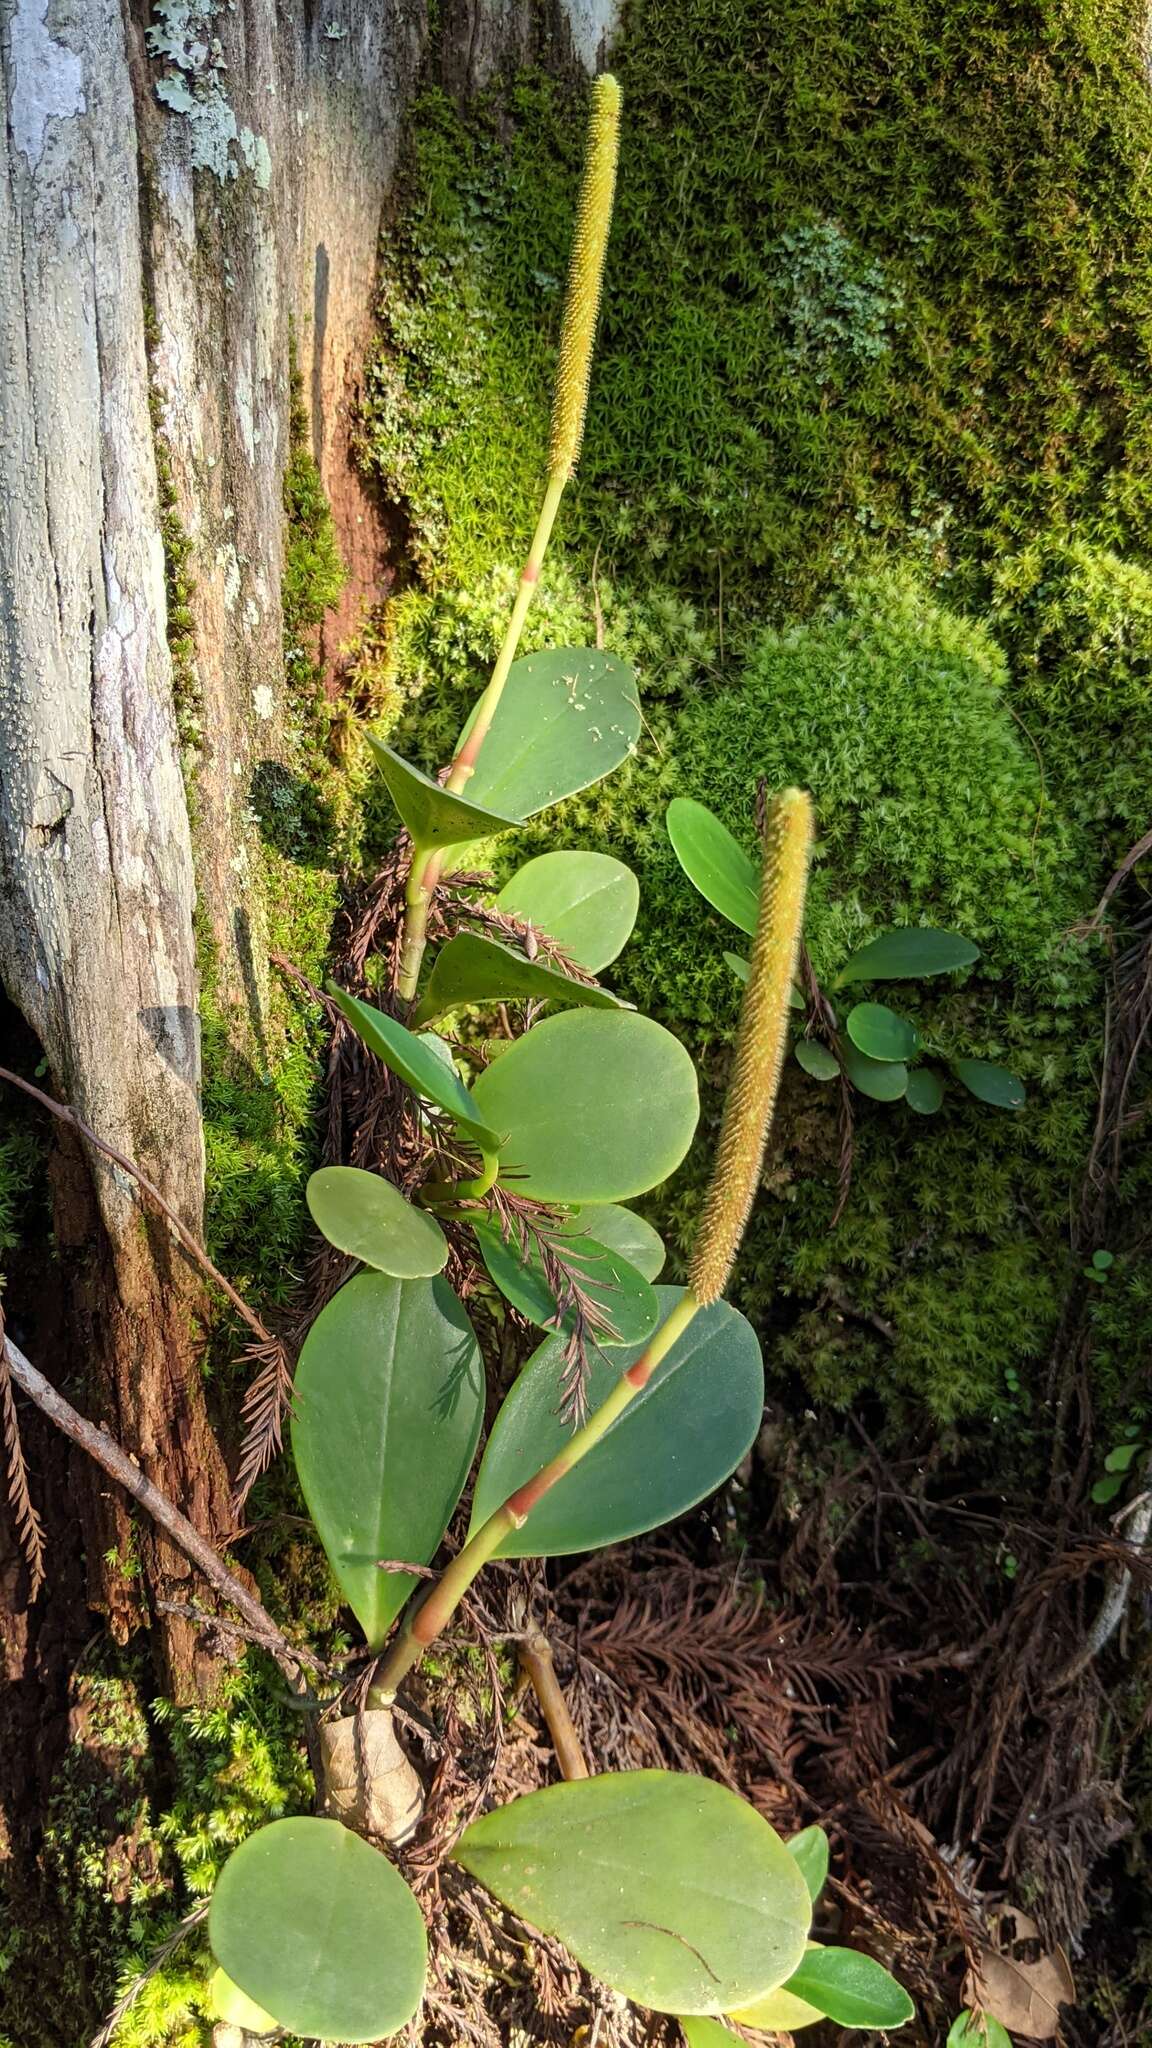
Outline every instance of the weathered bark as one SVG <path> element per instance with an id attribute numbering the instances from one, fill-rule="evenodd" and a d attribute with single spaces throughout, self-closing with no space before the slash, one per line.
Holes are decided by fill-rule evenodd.
<path id="1" fill-rule="evenodd" d="M 44 0 L 22 0 L 8 21 L 2 57 L 8 114 L 0 200 L 4 485 L 0 508 L 0 974 L 42 1043 L 56 1087 L 121 1150 L 141 1156 L 181 1215 L 198 1228 L 203 1187 L 190 835 L 176 747 L 145 353 L 131 100 L 119 12 L 112 0 L 88 0 L 63 36 L 48 25 Z M 143 1229 L 131 1189 L 104 1164 L 70 1155 L 58 1176 L 57 1223 L 62 1242 L 87 1254 L 72 1270 L 98 1369 L 97 1411 L 205 1528 L 225 1512 L 224 1470 L 205 1417 L 192 1346 L 195 1290 L 161 1234 Z M 132 1535 L 122 1506 L 84 1489 L 91 1520 L 92 1595 L 121 1634 L 138 1618 L 131 1579 L 99 1562 L 110 1548 L 127 1562 Z M 187 1568 L 146 1530 L 141 1536 L 148 1582 L 176 1594 Z M 177 1682 L 192 1680 L 196 1651 L 186 1632 L 168 1636 Z"/>

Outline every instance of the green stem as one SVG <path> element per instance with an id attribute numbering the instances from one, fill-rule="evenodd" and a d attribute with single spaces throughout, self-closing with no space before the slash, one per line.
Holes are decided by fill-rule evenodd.
<path id="1" fill-rule="evenodd" d="M 401 1682 L 445 1628 L 477 1574 L 497 1553 L 506 1537 L 523 1526 L 537 1502 L 598 1443 L 645 1385 L 668 1352 L 692 1321 L 701 1306 L 687 1290 L 638 1361 L 628 1368 L 611 1393 L 555 1457 L 508 1497 L 463 1547 L 422 1601 L 410 1611 L 369 1696 L 373 1705 L 389 1705 Z"/>
<path id="2" fill-rule="evenodd" d="M 514 605 L 490 680 L 478 702 L 469 730 L 454 759 L 446 788 L 459 794 L 472 777 L 480 750 L 491 726 L 518 648 L 524 624 L 539 582 L 542 565 L 568 476 L 566 469 L 550 474 L 528 556 L 522 569 Z M 428 913 L 445 857 L 440 849 L 414 849 L 407 890 L 405 928 L 398 979 L 398 992 L 406 1001 L 414 1000 L 426 941 Z"/>

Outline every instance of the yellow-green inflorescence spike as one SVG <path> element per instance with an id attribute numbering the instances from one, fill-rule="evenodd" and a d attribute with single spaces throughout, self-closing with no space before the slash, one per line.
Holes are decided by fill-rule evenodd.
<path id="1" fill-rule="evenodd" d="M 577 463 L 583 439 L 591 367 L 614 194 L 619 146 L 621 95 L 618 81 L 607 73 L 594 80 L 583 173 L 562 326 L 551 430 L 549 473 L 569 475 Z"/>
<path id="2" fill-rule="evenodd" d="M 765 824 L 764 861 L 757 920 L 715 1164 L 701 1214 L 689 1269 L 689 1289 L 701 1306 L 718 1300 L 728 1281 L 758 1186 L 765 1144 L 777 1094 L 789 1016 L 789 999 L 797 964 L 813 832 L 812 802 L 807 792 L 788 788 L 770 801 Z"/>

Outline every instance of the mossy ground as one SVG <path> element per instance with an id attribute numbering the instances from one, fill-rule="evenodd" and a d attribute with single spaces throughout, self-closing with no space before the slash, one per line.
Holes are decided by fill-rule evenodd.
<path id="1" fill-rule="evenodd" d="M 1027 1079 L 1030 1103 L 1018 1118 L 955 1099 L 932 1123 L 860 1101 L 853 1197 L 833 1234 L 838 1144 L 830 1095 L 796 1075 L 788 1083 L 768 1187 L 741 1268 L 736 1295 L 771 1337 L 774 1369 L 832 1404 L 872 1387 L 903 1413 L 982 1418 L 1021 1439 L 1070 1276 L 1066 1229 L 1091 1130 L 1100 1047 L 1103 949 L 1074 936 L 1115 860 L 1136 835 L 1152 762 L 1152 583 L 1141 552 L 1149 472 L 1152 200 L 1140 170 L 1152 145 L 1152 113 L 1129 10 L 1113 5 L 843 7 L 639 0 L 619 57 L 626 107 L 620 193 L 585 453 L 545 576 L 528 644 L 589 641 L 600 618 L 607 645 L 636 662 L 650 727 L 638 761 L 496 858 L 499 865 L 564 838 L 622 852 L 642 878 L 642 918 L 615 982 L 693 1040 L 709 1090 L 698 1154 L 656 1209 L 681 1253 L 691 1232 L 737 997 L 719 954 L 734 938 L 693 896 L 662 837 L 663 803 L 678 792 L 710 802 L 749 844 L 756 775 L 813 787 L 822 833 L 808 938 L 822 973 L 867 933 L 902 920 L 942 922 L 978 940 L 982 965 L 958 992 L 914 990 L 916 1015 L 940 1052 L 1001 1058 Z M 491 657 L 537 498 L 581 130 L 579 100 L 553 83 L 522 79 L 467 115 L 430 91 L 413 134 L 401 217 L 388 250 L 365 455 L 409 512 L 423 581 L 394 607 L 393 669 L 411 703 L 399 742 L 437 765 Z M 1098 1365 L 1105 1411 L 1130 1399 L 1115 1346 Z M 828 1308 L 828 1283 L 862 1310 L 858 1322 Z"/>

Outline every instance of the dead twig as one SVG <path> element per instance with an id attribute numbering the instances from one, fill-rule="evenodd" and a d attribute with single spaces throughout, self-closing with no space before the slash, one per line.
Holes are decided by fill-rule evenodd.
<path id="1" fill-rule="evenodd" d="M 0 1303 L 0 1416 L 6 1453 L 8 1494 L 15 1521 L 17 1537 L 29 1572 L 28 1604 L 35 1601 L 45 1578 L 45 1543 L 43 1527 L 31 1497 L 18 1420 L 4 1344 L 5 1328 L 3 1308 Z"/>
<path id="2" fill-rule="evenodd" d="M 294 1685 L 302 1669 L 323 1669 L 310 1652 L 294 1647 L 280 1631 L 257 1598 L 234 1575 L 203 1536 L 158 1487 L 153 1484 L 108 1433 L 81 1416 L 36 1369 L 9 1337 L 5 1336 L 2 1355 L 11 1379 L 64 1434 L 96 1461 L 159 1524 L 217 1592 L 243 1617 L 257 1641 L 273 1655 Z"/>
<path id="3" fill-rule="evenodd" d="M 553 1742 L 560 1771 L 566 1781 L 588 1778 L 589 1772 L 582 1746 L 556 1673 L 549 1640 L 540 1630 L 534 1630 L 517 1645 L 519 1661 L 532 1686 Z"/>
<path id="4" fill-rule="evenodd" d="M 210 1904 L 206 1903 L 198 1907 L 181 1922 L 170 1937 L 158 1948 L 144 1969 L 132 1982 L 108 2015 L 103 2025 L 89 2044 L 89 2048 L 108 2048 L 120 2024 L 137 2000 L 146 1984 L 165 1964 L 191 1933 L 207 1919 Z"/>
<path id="5" fill-rule="evenodd" d="M 292 1368 L 281 1340 L 274 1336 L 212 1261 L 200 1241 L 153 1182 L 131 1158 L 102 1138 L 69 1105 L 63 1104 L 1 1065 L 0 1079 L 23 1092 L 60 1121 L 70 1126 L 90 1145 L 129 1176 L 169 1224 L 181 1245 L 205 1276 L 222 1293 L 253 1334 L 254 1341 L 247 1354 L 259 1360 L 262 1368 L 244 1400 L 244 1413 L 251 1425 L 242 1448 L 240 1471 L 233 1507 L 238 1514 L 256 1478 L 266 1469 L 281 1446 L 283 1410 L 292 1385 Z"/>

